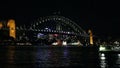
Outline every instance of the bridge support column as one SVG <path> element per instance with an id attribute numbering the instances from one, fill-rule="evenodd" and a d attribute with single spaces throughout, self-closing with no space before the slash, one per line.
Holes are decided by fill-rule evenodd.
<path id="1" fill-rule="evenodd" d="M 11 19 L 10 19 L 7 24 L 7 25 L 9 28 L 9 36 L 14 38 L 15 39 L 16 38 L 16 34 L 15 25 L 15 20 Z"/>
<path id="2" fill-rule="evenodd" d="M 93 45 L 93 38 L 92 31 L 90 30 L 88 30 L 89 35 L 90 34 L 89 38 L 90 36 L 90 45 Z"/>
<path id="3" fill-rule="evenodd" d="M 3 26 L 2 22 L 1 21 L 0 24 L 0 30 Z"/>

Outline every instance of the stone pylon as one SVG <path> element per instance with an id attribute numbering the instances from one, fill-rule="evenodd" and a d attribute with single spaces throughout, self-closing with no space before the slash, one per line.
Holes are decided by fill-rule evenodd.
<path id="1" fill-rule="evenodd" d="M 9 36 L 14 38 L 15 40 L 16 36 L 16 30 L 15 26 L 16 28 L 15 24 L 15 20 L 11 19 L 9 21 L 8 19 L 7 27 L 9 27 Z"/>

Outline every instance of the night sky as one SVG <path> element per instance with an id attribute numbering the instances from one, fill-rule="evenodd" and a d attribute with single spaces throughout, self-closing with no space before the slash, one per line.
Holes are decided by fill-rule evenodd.
<path id="1" fill-rule="evenodd" d="M 120 25 L 119 26 L 120 20 L 120 13 L 119 6 L 120 8 L 119 2 L 112 1 L 92 0 L 86 1 L 88 0 L 82 0 L 78 1 L 72 0 L 63 0 L 65 1 L 59 0 L 53 1 L 49 0 L 39 1 L 20 1 L 17 0 L 13 2 L 11 1 L 7 1 L 3 2 L 3 0 L 0 5 L 0 20 L 4 20 L 11 19 L 11 18 L 16 20 L 17 25 L 24 24 L 28 24 L 33 21 L 42 16 L 45 16 L 54 15 L 54 12 L 61 12 L 57 15 L 61 15 L 69 18 L 74 21 L 79 25 L 86 31 L 89 29 L 91 29 L 93 32 L 93 34 L 99 37 L 103 37 L 106 38 L 111 37 L 120 38 L 120 33 L 119 29 Z"/>

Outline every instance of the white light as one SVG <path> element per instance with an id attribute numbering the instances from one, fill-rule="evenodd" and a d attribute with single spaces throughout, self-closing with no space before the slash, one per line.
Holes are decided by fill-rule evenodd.
<path id="1" fill-rule="evenodd" d="M 44 28 L 47 30 L 48 30 L 48 28 Z"/>
<path id="2" fill-rule="evenodd" d="M 105 60 L 106 59 L 103 55 L 101 58 L 101 60 Z"/>
<path id="3" fill-rule="evenodd" d="M 44 20 L 41 21 L 44 22 Z"/>
<path id="4" fill-rule="evenodd" d="M 58 20 L 61 20 L 59 17 Z"/>
<path id="5" fill-rule="evenodd" d="M 67 42 L 65 41 L 63 41 L 63 45 L 67 45 Z"/>
<path id="6" fill-rule="evenodd" d="M 42 29 L 41 31 L 43 31 Z"/>
<path id="7" fill-rule="evenodd" d="M 103 51 L 107 49 L 106 48 L 102 46 L 100 46 L 99 51 Z"/>
<path id="8" fill-rule="evenodd" d="M 56 42 L 52 43 L 52 45 L 59 45 L 57 44 L 59 43 Z"/>
<path id="9" fill-rule="evenodd" d="M 38 25 L 38 23 L 35 24 Z"/>
<path id="10" fill-rule="evenodd" d="M 41 22 L 42 21 L 38 22 L 41 23 Z"/>
<path id="11" fill-rule="evenodd" d="M 70 32 L 66 32 L 69 34 L 70 34 Z"/>
<path id="12" fill-rule="evenodd" d="M 44 20 L 47 21 L 47 19 Z"/>
<path id="13" fill-rule="evenodd" d="M 106 55 L 102 53 L 101 56 L 104 57 Z"/>
<path id="14" fill-rule="evenodd" d="M 118 57 L 120 57 L 120 54 L 118 54 Z"/>

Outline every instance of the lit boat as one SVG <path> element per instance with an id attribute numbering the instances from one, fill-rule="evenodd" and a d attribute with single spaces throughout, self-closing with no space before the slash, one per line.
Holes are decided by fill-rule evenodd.
<path id="1" fill-rule="evenodd" d="M 99 50 L 101 52 L 120 52 L 120 46 L 112 45 L 106 46 L 108 45 L 100 45 Z"/>

